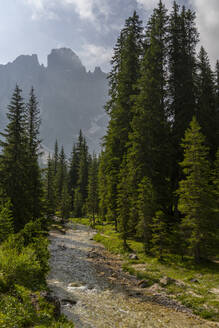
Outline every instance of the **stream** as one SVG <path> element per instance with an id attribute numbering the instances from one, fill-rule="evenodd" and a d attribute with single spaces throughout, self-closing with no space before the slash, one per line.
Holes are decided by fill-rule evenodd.
<path id="1" fill-rule="evenodd" d="M 107 253 L 102 246 L 92 240 L 93 237 L 96 232 L 87 226 L 69 223 L 65 234 L 55 230 L 50 232 L 50 272 L 48 276 L 47 282 L 53 296 L 57 297 L 61 304 L 61 312 L 66 315 L 68 319 L 74 323 L 76 328 L 146 328 L 160 328 L 162 327 L 181 328 L 218 327 L 213 323 L 209 323 L 193 316 L 155 303 L 138 296 L 140 293 L 130 290 L 130 286 L 124 288 L 126 281 L 123 286 L 116 278 L 116 272 L 114 273 L 112 268 L 109 270 L 107 266 Z M 96 261 L 95 256 L 99 252 L 104 252 L 104 263 Z M 119 264 L 119 259 L 114 261 L 121 272 L 120 277 L 124 275 Z M 130 276 L 131 283 L 134 278 Z M 124 276 L 124 282 L 127 278 Z"/>

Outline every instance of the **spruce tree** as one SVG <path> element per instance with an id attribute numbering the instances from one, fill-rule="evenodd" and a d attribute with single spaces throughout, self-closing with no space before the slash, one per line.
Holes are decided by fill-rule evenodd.
<path id="1" fill-rule="evenodd" d="M 2 150 L 1 159 L 0 172 L 2 189 L 3 189 L 7 197 L 11 200 L 12 206 L 12 212 L 14 220 L 14 225 L 15 231 L 21 230 L 31 217 L 30 201 L 28 191 L 29 181 L 29 177 L 26 170 L 28 161 L 27 150 L 27 142 L 25 114 L 25 107 L 21 93 L 23 91 L 16 85 L 8 110 L 8 124 L 3 135 L 5 141 L 1 141 Z"/>
<path id="2" fill-rule="evenodd" d="M 36 219 L 40 217 L 42 208 L 42 187 L 41 174 L 38 162 L 38 156 L 40 148 L 39 130 L 41 121 L 40 118 L 40 112 L 35 94 L 33 88 L 31 88 L 30 96 L 29 101 L 26 107 L 26 123 L 27 145 L 27 152 L 28 160 L 27 165 L 28 185 L 28 190 L 30 205 L 30 219 Z"/>
<path id="3" fill-rule="evenodd" d="M 91 164 L 89 170 L 88 185 L 88 189 L 87 206 L 87 210 L 92 219 L 92 225 L 94 228 L 96 221 L 95 223 L 95 218 L 98 213 L 98 204 L 99 200 L 98 195 L 98 160 L 95 154 L 94 153 L 92 159 Z"/>
<path id="4" fill-rule="evenodd" d="M 151 181 L 146 177 L 144 177 L 139 185 L 137 206 L 138 210 L 139 222 L 137 228 L 137 236 L 141 238 L 143 240 L 145 247 L 145 251 L 149 254 L 151 250 L 152 232 L 152 220 L 156 211 L 156 199 L 154 190 Z"/>
<path id="5" fill-rule="evenodd" d="M 60 207 L 62 196 L 63 191 L 66 178 L 67 174 L 67 169 L 66 158 L 64 150 L 64 148 L 62 145 L 61 150 L 59 156 L 59 158 L 57 170 L 56 179 L 57 197 L 57 203 L 59 207 Z"/>
<path id="6" fill-rule="evenodd" d="M 131 128 L 130 125 L 133 115 L 132 110 L 133 100 L 133 96 L 137 94 L 136 83 L 139 77 L 140 61 L 140 57 L 142 53 L 142 24 L 136 12 L 134 12 L 133 16 L 127 19 L 118 39 L 114 51 L 114 55 L 111 62 L 112 64 L 112 69 L 109 75 L 109 94 L 110 98 L 106 106 L 106 109 L 110 117 L 110 120 L 107 134 L 105 138 L 105 158 L 107 165 L 106 170 L 107 178 L 107 182 L 106 186 L 107 190 L 107 212 L 108 217 L 115 221 L 115 226 L 117 229 L 117 194 L 118 178 L 121 165 L 127 149 L 128 136 Z"/>
<path id="7" fill-rule="evenodd" d="M 217 120 L 217 112 L 216 105 L 215 92 L 214 75 L 211 69 L 210 62 L 207 54 L 204 48 L 202 46 L 198 57 L 198 66 L 197 87 L 198 93 L 196 117 L 202 129 L 202 133 L 205 135 L 207 144 L 209 148 L 210 152 L 210 157 L 212 162 L 214 161 L 218 145 L 217 131 L 219 122 Z"/>
<path id="8" fill-rule="evenodd" d="M 54 173 L 56 176 L 58 169 L 59 155 L 59 151 L 58 142 L 56 138 L 54 149 L 53 164 L 54 162 Z"/>
<path id="9" fill-rule="evenodd" d="M 169 205 L 168 183 L 169 169 L 168 158 L 169 160 L 169 143 L 168 139 L 169 131 L 169 124 L 166 117 L 167 97 L 166 91 L 167 65 L 167 44 L 168 20 L 167 11 L 160 0 L 158 7 L 154 11 L 148 23 L 146 34 L 145 47 L 145 54 L 141 66 L 141 75 L 137 86 L 140 91 L 136 98 L 133 110 L 134 116 L 132 122 L 132 131 L 130 134 L 130 146 L 127 159 L 129 173 L 128 174 L 131 204 L 130 205 L 130 217 L 133 222 L 132 225 L 136 227 L 138 223 L 138 212 L 136 206 L 138 199 L 138 193 L 139 185 L 144 177 L 146 176 L 150 179 L 157 197 L 157 202 L 163 211 L 168 211 Z"/>
<path id="10" fill-rule="evenodd" d="M 47 217 L 50 218 L 53 216 L 54 216 L 56 209 L 56 200 L 55 183 L 55 179 L 54 166 L 50 156 L 48 158 L 47 165 L 45 181 L 45 185 L 46 203 L 46 209 Z"/>
<path id="11" fill-rule="evenodd" d="M 184 216 L 181 225 L 185 232 L 185 240 L 187 241 L 190 250 L 196 261 L 199 262 L 201 258 L 211 254 L 211 247 L 212 237 L 215 230 L 215 223 L 213 218 L 212 203 L 212 186 L 210 183 L 210 165 L 208 159 L 208 149 L 205 143 L 205 138 L 200 131 L 201 129 L 195 117 L 194 116 L 190 126 L 186 131 L 182 144 L 184 151 L 184 159 L 180 164 L 183 169 L 183 171 L 185 178 L 180 181 L 178 190 L 179 198 L 178 208 Z"/>
<path id="12" fill-rule="evenodd" d="M 195 13 L 190 10 L 186 10 L 184 6 L 181 10 L 179 6 L 174 0 L 173 8 L 170 17 L 169 27 L 168 62 L 169 69 L 168 88 L 168 93 L 170 101 L 168 108 L 168 114 L 171 125 L 171 139 L 170 148 L 172 153 L 171 158 L 171 187 L 173 194 L 178 187 L 178 182 L 182 175 L 178 162 L 182 161 L 183 155 L 180 144 L 185 132 L 188 127 L 196 108 L 196 86 L 195 82 L 196 78 L 196 48 L 199 38 L 195 23 Z M 173 197 L 172 205 L 170 207 L 175 216 L 178 216 L 177 207 L 177 197 Z"/>
<path id="13" fill-rule="evenodd" d="M 73 148 L 70 161 L 70 167 L 68 175 L 68 191 L 71 198 L 71 211 L 75 210 L 74 209 L 74 194 L 75 190 L 77 187 L 78 177 L 79 159 L 79 153 L 75 144 L 74 143 Z"/>
<path id="14" fill-rule="evenodd" d="M 102 222 L 106 220 L 107 216 L 107 200 L 106 175 L 106 168 L 107 164 L 105 158 L 105 153 L 106 152 L 102 151 L 99 157 L 99 161 L 98 178 L 98 188 L 99 208 L 99 218 Z"/>

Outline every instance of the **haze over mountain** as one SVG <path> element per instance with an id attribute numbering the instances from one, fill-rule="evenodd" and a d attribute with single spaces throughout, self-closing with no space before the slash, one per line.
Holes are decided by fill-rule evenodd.
<path id="1" fill-rule="evenodd" d="M 60 49 L 53 49 L 48 56 L 48 62 L 47 67 L 39 64 L 37 55 L 21 55 L 12 62 L 5 65 L 0 65 L 0 128 L 3 129 L 7 122 L 6 113 L 9 102 L 16 84 L 22 88 L 24 97 L 27 98 L 32 85 L 34 87 L 40 105 L 42 122 L 41 127 L 41 135 L 44 147 L 52 151 L 54 144 L 56 137 L 60 145 L 63 144 L 67 153 L 71 153 L 73 138 L 74 142 L 81 128 L 86 137 L 91 150 L 99 151 L 100 147 L 101 137 L 104 135 L 107 123 L 107 116 L 103 107 L 107 98 L 107 84 L 106 73 L 102 72 L 100 67 L 96 67 L 94 72 L 87 72 L 80 59 L 71 49 L 65 48 Z"/>

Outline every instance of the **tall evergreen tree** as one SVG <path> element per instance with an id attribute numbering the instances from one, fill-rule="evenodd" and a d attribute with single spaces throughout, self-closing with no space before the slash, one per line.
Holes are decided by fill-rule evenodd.
<path id="1" fill-rule="evenodd" d="M 54 149 L 53 164 L 54 162 L 54 173 L 56 176 L 58 169 L 59 155 L 59 151 L 58 142 L 56 138 Z"/>
<path id="2" fill-rule="evenodd" d="M 30 205 L 31 208 L 30 219 L 35 219 L 40 217 L 42 208 L 42 187 L 41 174 L 38 162 L 38 157 L 40 145 L 39 134 L 40 122 L 41 124 L 40 116 L 40 112 L 35 94 L 33 88 L 31 88 L 30 96 L 29 101 L 26 107 L 26 119 L 27 141 L 27 152 L 28 160 L 27 165 L 28 184 L 28 190 Z"/>
<path id="3" fill-rule="evenodd" d="M 79 152 L 75 144 L 74 143 L 73 148 L 70 161 L 70 167 L 68 177 L 68 191 L 71 198 L 71 211 L 75 210 L 74 209 L 74 196 L 75 190 L 77 187 L 78 178 L 79 160 Z"/>
<path id="4" fill-rule="evenodd" d="M 46 175 L 45 182 L 46 203 L 46 211 L 47 215 L 49 218 L 53 216 L 55 214 L 56 208 L 56 198 L 55 185 L 55 181 L 54 164 L 49 156 L 47 163 Z"/>
<path id="5" fill-rule="evenodd" d="M 136 207 L 139 185 L 144 177 L 146 176 L 150 179 L 157 196 L 157 202 L 162 209 L 167 211 L 168 205 L 168 172 L 169 168 L 168 161 L 168 139 L 169 129 L 166 114 L 166 105 L 167 97 L 166 93 L 167 61 L 167 42 L 168 20 L 167 11 L 160 0 L 158 7 L 154 11 L 152 16 L 149 21 L 146 32 L 145 53 L 141 66 L 141 76 L 138 82 L 138 88 L 141 92 L 137 96 L 133 110 L 134 114 L 132 122 L 132 133 L 130 133 L 130 142 L 131 146 L 128 153 L 128 162 L 130 197 L 130 217 L 133 222 L 133 226 L 137 226 L 138 222 L 138 212 Z"/>
<path id="6" fill-rule="evenodd" d="M 182 150 L 180 144 L 185 132 L 188 127 L 196 108 L 196 88 L 195 84 L 196 68 L 196 47 L 199 39 L 197 30 L 195 24 L 195 13 L 190 10 L 186 10 L 184 6 L 181 10 L 178 4 L 174 1 L 172 12 L 170 13 L 168 54 L 169 64 L 169 86 L 168 90 L 170 102 L 168 113 L 170 122 L 172 123 L 171 136 L 172 149 L 171 180 L 171 186 L 173 193 L 178 187 L 178 182 L 182 174 L 178 164 L 182 160 L 183 156 Z M 177 198 L 173 198 L 172 208 L 174 213 L 177 214 Z"/>
<path id="7" fill-rule="evenodd" d="M 151 249 L 152 233 L 152 228 L 153 218 L 156 211 L 156 199 L 154 190 L 151 181 L 146 177 L 144 177 L 139 185 L 138 200 L 137 204 L 139 220 L 138 227 L 137 226 L 138 236 L 143 240 L 145 247 L 145 251 L 149 253 L 150 253 Z"/>
<path id="8" fill-rule="evenodd" d="M 108 216 L 115 221 L 116 226 L 117 193 L 118 177 L 123 157 L 126 153 L 127 147 L 128 136 L 130 132 L 130 124 L 133 114 L 131 109 L 133 104 L 133 96 L 137 94 L 136 83 L 139 77 L 140 57 L 142 53 L 142 24 L 136 12 L 134 12 L 133 16 L 128 18 L 125 23 L 125 27 L 121 31 L 120 36 L 114 49 L 114 55 L 112 61 L 112 69 L 109 75 L 109 93 L 110 99 L 105 107 L 110 116 L 110 120 L 107 134 L 105 140 L 106 159 L 107 163 L 106 171 L 107 175 L 107 204 Z"/>
<path id="9" fill-rule="evenodd" d="M 98 204 L 99 200 L 98 195 L 98 160 L 95 154 L 94 153 L 92 159 L 91 164 L 89 170 L 88 185 L 88 189 L 87 206 L 87 210 L 89 215 L 91 215 L 92 219 L 92 226 L 95 226 L 95 218 L 98 213 Z"/>
<path id="10" fill-rule="evenodd" d="M 101 221 L 102 221 L 106 220 L 107 208 L 107 200 L 106 175 L 106 168 L 107 164 L 105 158 L 105 153 L 106 152 L 102 151 L 99 157 L 99 161 L 98 178 L 98 186 L 99 210 L 99 216 Z"/>
<path id="11" fill-rule="evenodd" d="M 26 169 L 28 161 L 27 150 L 27 141 L 25 115 L 25 107 L 21 93 L 23 92 L 17 85 L 8 108 L 9 111 L 7 115 L 9 121 L 4 133 L 2 133 L 5 141 L 1 141 L 2 150 L 1 159 L 0 172 L 2 188 L 7 196 L 11 201 L 12 205 L 12 210 L 14 221 L 14 225 L 15 231 L 22 229 L 29 219 L 31 214 L 28 190 L 29 177 L 28 177 Z"/>
<path id="12" fill-rule="evenodd" d="M 66 178 L 67 174 L 67 169 L 66 158 L 64 150 L 64 147 L 62 146 L 60 151 L 58 165 L 56 177 L 57 195 L 57 202 L 60 206 L 60 203 L 62 198 L 62 194 Z"/>
<path id="13" fill-rule="evenodd" d="M 205 139 L 203 135 L 200 131 L 201 129 L 195 117 L 194 116 L 189 128 L 186 132 L 183 141 L 182 146 L 184 150 L 184 159 L 180 164 L 185 175 L 184 179 L 180 181 L 178 193 L 179 195 L 179 202 L 178 206 L 181 213 L 186 216 L 182 219 L 182 227 L 185 232 L 185 238 L 188 243 L 191 252 L 197 262 L 203 257 L 211 254 L 211 247 L 212 237 L 215 231 L 215 223 L 213 217 L 212 204 L 212 187 L 210 184 L 210 165 L 208 159 L 208 149 L 205 145 Z"/>
<path id="14" fill-rule="evenodd" d="M 198 58 L 198 77 L 197 81 L 198 87 L 198 96 L 196 116 L 199 123 L 202 129 L 202 133 L 205 135 L 207 144 L 210 150 L 210 156 L 212 163 L 215 158 L 219 140 L 217 134 L 218 127 L 219 123 L 217 120 L 218 115 L 217 114 L 215 94 L 214 74 L 211 69 L 210 62 L 207 53 L 202 46 Z"/>

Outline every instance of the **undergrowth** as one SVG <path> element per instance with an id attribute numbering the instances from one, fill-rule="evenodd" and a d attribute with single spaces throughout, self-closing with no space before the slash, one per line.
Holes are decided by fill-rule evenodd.
<path id="1" fill-rule="evenodd" d="M 23 230 L 16 234 L 10 236 L 5 242 L 0 245 L 0 328 L 21 328 L 25 327 L 46 328 L 74 328 L 73 324 L 68 322 L 63 316 L 58 316 L 55 307 L 52 303 L 48 303 L 45 298 L 45 291 L 47 291 L 46 280 L 46 275 L 49 269 L 48 262 L 49 256 L 47 234 L 48 228 L 42 219 L 37 221 L 28 223 Z"/>

